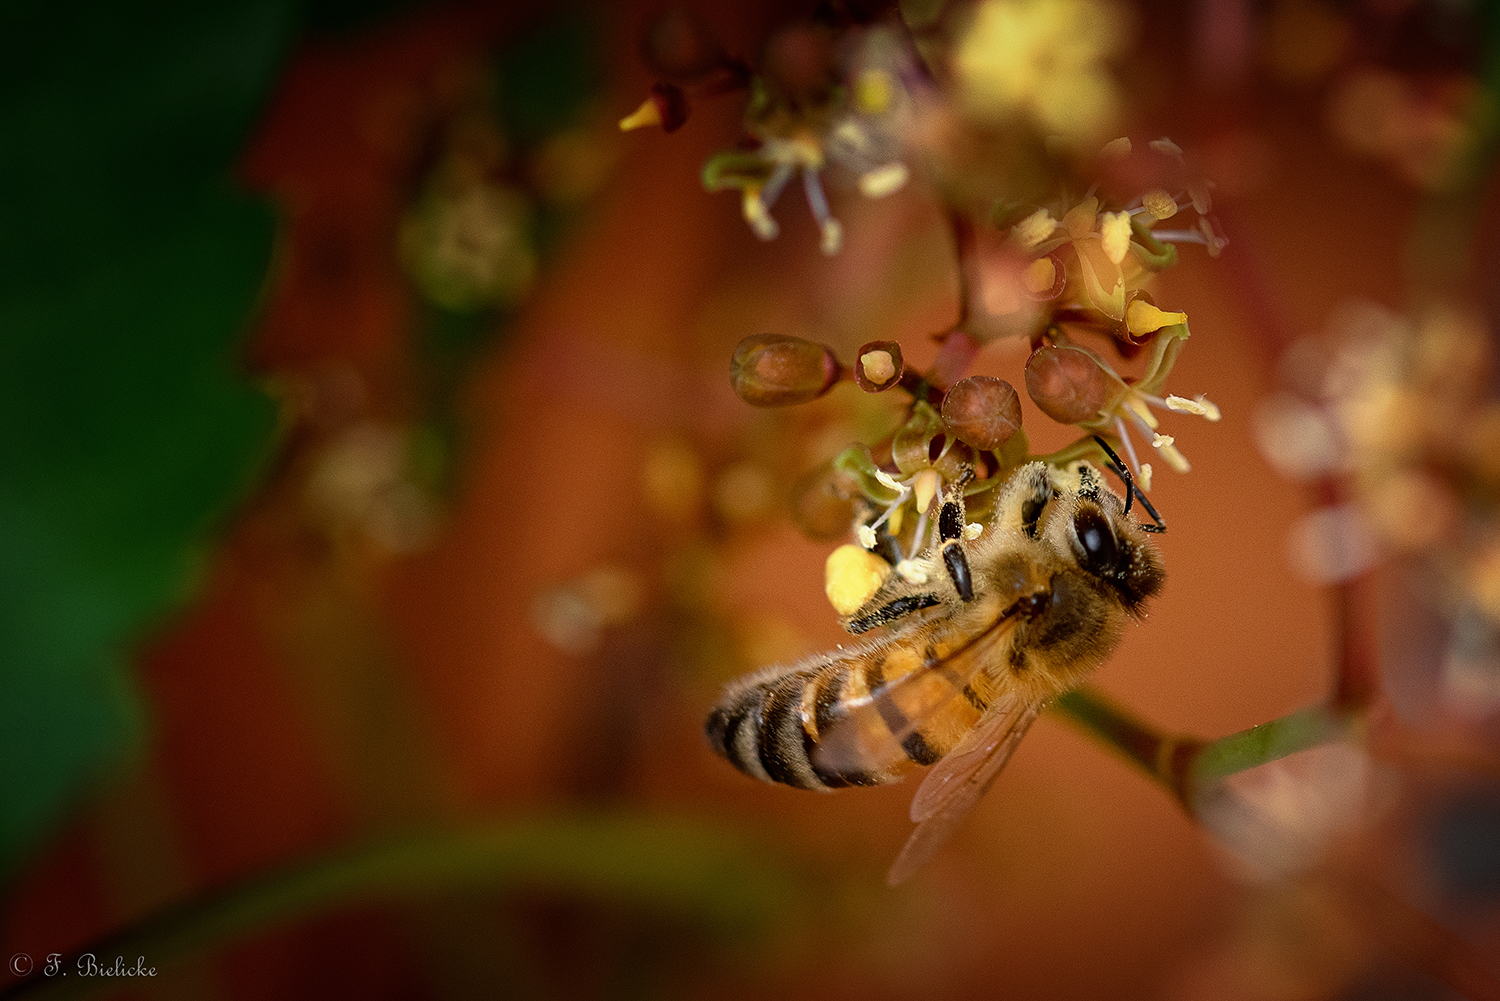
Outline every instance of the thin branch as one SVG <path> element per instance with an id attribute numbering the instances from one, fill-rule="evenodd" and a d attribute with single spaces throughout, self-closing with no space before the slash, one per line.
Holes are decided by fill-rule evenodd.
<path id="1" fill-rule="evenodd" d="M 1056 709 L 1142 769 L 1194 814 L 1204 795 L 1228 776 L 1343 737 L 1352 719 L 1348 714 L 1322 706 L 1309 707 L 1240 732 L 1211 741 L 1185 736 L 1166 736 L 1138 719 L 1089 686 L 1065 694 L 1054 703 Z"/>

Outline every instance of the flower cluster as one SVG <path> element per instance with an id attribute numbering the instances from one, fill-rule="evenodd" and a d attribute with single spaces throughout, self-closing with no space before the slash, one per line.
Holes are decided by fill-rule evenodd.
<path id="1" fill-rule="evenodd" d="M 746 223 L 763 240 L 779 234 L 772 209 L 788 186 L 800 182 L 827 254 L 838 253 L 846 236 L 829 203 L 823 175 L 834 164 L 848 171 L 863 197 L 880 198 L 918 178 L 927 183 L 951 224 L 958 255 L 960 314 L 928 372 L 908 371 L 899 343 L 866 343 L 846 365 L 831 346 L 776 333 L 743 339 L 731 364 L 735 390 L 758 407 L 808 403 L 848 380 L 870 394 L 897 391 L 911 397 L 905 417 L 886 439 L 848 447 L 807 483 L 795 509 L 822 528 L 836 508 L 858 543 L 836 552 L 829 571 L 829 598 L 844 610 L 887 573 L 920 573 L 914 558 L 932 544 L 934 499 L 961 481 L 971 516 L 981 524 L 999 484 L 1022 463 L 1039 458 L 1062 467 L 1087 459 L 1107 465 L 1106 448 L 1122 452 L 1138 490 L 1150 489 L 1154 456 L 1181 473 L 1190 466 L 1161 422 L 1164 412 L 1219 418 L 1208 399 L 1170 394 L 1166 384 L 1189 332 L 1185 313 L 1158 306 L 1148 290 L 1154 276 L 1176 262 L 1179 245 L 1198 244 L 1216 256 L 1226 243 L 1212 218 L 1211 186 L 1192 174 L 1181 149 L 1164 138 L 1137 147 L 1126 137 L 1100 145 L 1114 119 L 1119 96 L 1107 64 L 1126 30 L 1115 8 L 1099 0 L 987 0 L 964 13 L 913 26 L 893 5 L 873 5 L 863 18 L 851 14 L 854 5 L 827 5 L 824 21 L 790 26 L 773 35 L 757 61 L 739 63 L 699 36 L 692 70 L 660 83 L 621 127 L 680 127 L 699 97 L 744 89 L 746 148 L 713 155 L 702 172 L 708 190 L 737 189 Z M 1032 348 L 1024 374 L 1024 392 L 1043 415 L 1079 430 L 1075 444 L 1049 455 L 1033 455 L 1022 427 L 1021 394 L 1007 381 L 966 371 L 982 345 L 1003 338 L 1025 338 Z"/>
<path id="2" fill-rule="evenodd" d="M 1394 644 L 1388 667 L 1402 673 L 1434 669 L 1441 678 L 1435 704 L 1407 707 L 1419 712 L 1439 708 L 1474 715 L 1500 707 L 1500 410 L 1489 389 L 1494 347 L 1486 325 L 1462 308 L 1434 307 L 1415 322 L 1370 303 L 1351 304 L 1337 321 L 1332 345 L 1307 341 L 1293 348 L 1286 367 L 1294 384 L 1266 399 L 1256 414 L 1257 438 L 1271 463 L 1290 478 L 1329 483 L 1340 500 L 1309 515 L 1293 532 L 1293 558 L 1310 578 L 1326 584 L 1352 578 L 1383 558 L 1393 560 L 1411 597 L 1407 610 L 1426 623 L 1408 657 Z"/>

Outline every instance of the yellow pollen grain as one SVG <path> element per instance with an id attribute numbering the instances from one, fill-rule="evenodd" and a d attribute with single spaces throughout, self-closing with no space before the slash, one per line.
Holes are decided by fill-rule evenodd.
<path id="1" fill-rule="evenodd" d="M 929 578 L 926 568 L 918 561 L 911 559 L 906 559 L 901 561 L 896 565 L 895 570 L 902 578 L 913 584 L 921 585 L 927 583 Z"/>
<path id="2" fill-rule="evenodd" d="M 857 183 L 860 191 L 867 198 L 876 199 L 884 197 L 901 189 L 909 179 L 909 171 L 905 164 L 897 161 L 874 169 L 859 176 Z"/>
<path id="3" fill-rule="evenodd" d="M 1148 213 L 1157 220 L 1167 220 L 1177 213 L 1178 207 L 1176 202 L 1169 193 L 1162 189 L 1155 189 L 1146 193 L 1142 197 L 1142 204 Z"/>
<path id="4" fill-rule="evenodd" d="M 1056 264 L 1050 256 L 1044 256 L 1033 261 L 1027 266 L 1023 278 L 1024 285 L 1027 291 L 1035 296 L 1051 291 L 1056 281 Z"/>
<path id="5" fill-rule="evenodd" d="M 1131 225 L 1129 212 L 1104 212 L 1101 217 L 1100 226 L 1103 251 L 1111 263 L 1118 265 L 1124 260 L 1129 248 L 1131 233 Z"/>
<path id="6" fill-rule="evenodd" d="M 1036 246 L 1049 237 L 1058 228 L 1058 223 L 1046 209 L 1038 209 L 1012 228 L 1012 232 L 1019 243 L 1028 249 Z"/>
<path id="7" fill-rule="evenodd" d="M 881 385 L 889 381 L 895 376 L 896 372 L 894 361 L 890 353 L 884 350 L 876 350 L 865 353 L 860 359 L 861 368 L 866 378 L 876 385 Z"/>
<path id="8" fill-rule="evenodd" d="M 865 114 L 878 115 L 889 110 L 894 101 L 895 93 L 894 82 L 890 74 L 882 70 L 867 70 L 859 75 L 855 83 L 854 92 L 855 104 L 859 111 Z"/>
<path id="9" fill-rule="evenodd" d="M 745 187 L 742 196 L 742 214 L 756 236 L 763 240 L 773 240 L 778 233 L 779 227 L 768 211 L 760 196 L 761 190 L 759 185 Z"/>
<path id="10" fill-rule="evenodd" d="M 828 557 L 825 566 L 825 592 L 831 604 L 840 615 L 851 615 L 879 590 L 890 570 L 889 565 L 877 555 L 856 545 L 848 544 L 836 548 Z"/>

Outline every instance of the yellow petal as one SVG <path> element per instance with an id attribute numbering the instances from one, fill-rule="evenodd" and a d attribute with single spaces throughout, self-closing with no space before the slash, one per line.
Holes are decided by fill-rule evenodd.
<path id="1" fill-rule="evenodd" d="M 828 557 L 825 566 L 825 592 L 834 609 L 841 615 L 851 615 L 879 590 L 890 570 L 890 566 L 880 557 L 859 546 L 848 544 L 836 548 Z"/>
<path id="2" fill-rule="evenodd" d="M 1098 208 L 1098 198 L 1090 197 L 1066 213 L 1061 224 L 1073 239 L 1081 239 L 1093 232 Z"/>
<path id="3" fill-rule="evenodd" d="M 1165 326 L 1186 323 L 1187 319 L 1185 312 L 1166 312 L 1141 299 L 1132 301 L 1126 312 L 1127 329 L 1134 334 L 1151 333 Z"/>
<path id="4" fill-rule="evenodd" d="M 630 131 L 638 128 L 662 125 L 662 118 L 656 101 L 648 97 L 634 112 L 619 121 L 619 127 L 621 131 Z"/>
<path id="5" fill-rule="evenodd" d="M 917 512 L 922 513 L 927 511 L 929 505 L 936 494 L 940 482 L 940 478 L 935 470 L 929 469 L 924 469 L 913 479 L 913 488 Z"/>

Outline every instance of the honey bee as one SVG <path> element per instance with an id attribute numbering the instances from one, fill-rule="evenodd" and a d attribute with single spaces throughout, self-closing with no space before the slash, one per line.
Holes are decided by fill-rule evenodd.
<path id="1" fill-rule="evenodd" d="M 1000 489 L 991 523 L 977 539 L 966 533 L 961 482 L 945 490 L 937 517 L 936 542 L 903 574 L 891 573 L 878 591 L 841 623 L 853 634 L 889 626 L 889 633 L 788 666 L 774 666 L 731 682 L 705 723 L 713 750 L 753 778 L 816 790 L 892 782 L 915 766 L 933 765 L 914 796 L 909 815 L 917 825 L 889 872 L 886 882 L 896 886 L 932 857 L 998 776 L 1026 732 L 1049 701 L 1082 683 L 1115 649 L 1127 620 L 1143 618 L 1145 602 L 1159 591 L 1165 577 L 1159 554 L 1146 533 L 1166 528 L 1111 449 L 1100 440 L 1127 488 L 1124 500 L 1108 488 L 1099 469 L 1084 461 L 1063 472 L 1038 461 L 1021 466 Z M 1156 524 L 1141 525 L 1129 517 L 1130 500 L 1138 496 Z"/>

